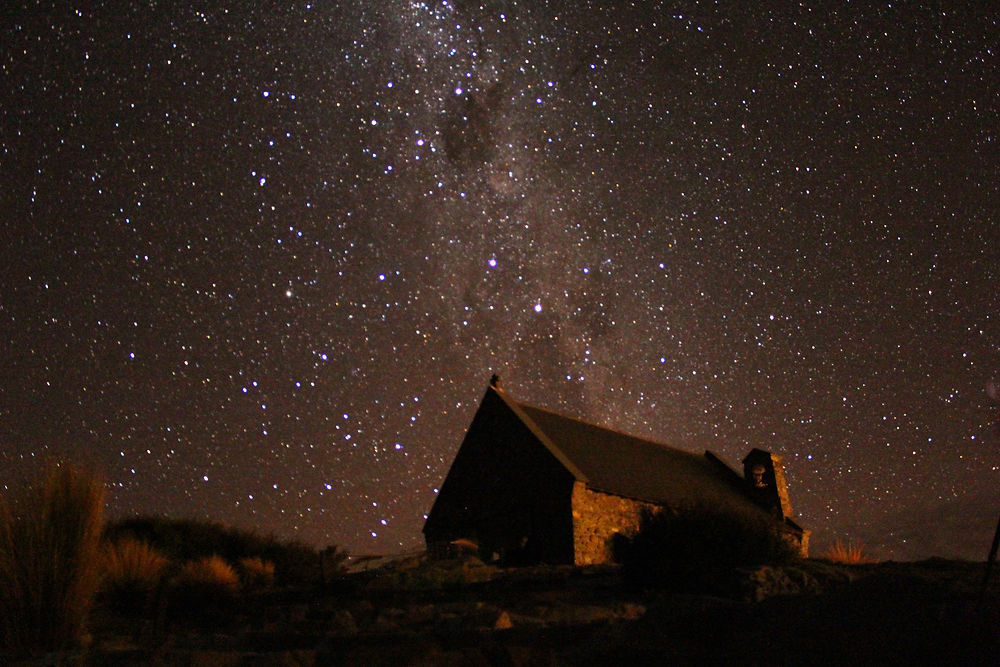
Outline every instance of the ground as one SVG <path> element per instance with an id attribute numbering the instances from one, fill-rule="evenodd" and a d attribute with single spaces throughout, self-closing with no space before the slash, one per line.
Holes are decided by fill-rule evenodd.
<path id="1" fill-rule="evenodd" d="M 130 665 L 544 665 L 659 664 L 837 665 L 846 664 L 1000 664 L 1000 587 L 995 577 L 985 596 L 979 597 L 984 564 L 942 560 L 845 566 L 812 559 L 793 566 L 745 571 L 720 585 L 712 596 L 643 589 L 623 582 L 616 567 L 546 567 L 499 569 L 470 558 L 436 563 L 416 558 L 345 576 L 323 587 L 264 590 L 183 614 L 160 612 L 128 616 L 98 604 L 91 623 L 92 641 L 87 651 L 49 657 L 37 664 Z"/>

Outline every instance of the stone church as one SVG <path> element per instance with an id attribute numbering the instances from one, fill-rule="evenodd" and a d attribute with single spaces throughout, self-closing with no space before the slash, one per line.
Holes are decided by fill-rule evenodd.
<path id="1" fill-rule="evenodd" d="M 514 562 L 570 563 L 580 565 L 612 562 L 612 543 L 616 535 L 631 536 L 637 531 L 643 511 L 697 503 L 770 515 L 805 556 L 810 533 L 793 521 L 780 456 L 754 448 L 744 459 L 742 476 L 708 450 L 702 456 L 584 422 L 514 400 L 502 389 L 494 375 L 422 529 L 430 552 L 441 553 L 456 540 L 472 540 L 482 552 Z"/>

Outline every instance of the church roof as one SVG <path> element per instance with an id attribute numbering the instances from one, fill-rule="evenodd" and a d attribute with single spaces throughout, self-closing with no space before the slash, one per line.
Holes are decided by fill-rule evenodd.
<path id="1" fill-rule="evenodd" d="M 749 508 L 757 507 L 745 493 L 743 478 L 712 453 L 696 454 L 592 424 L 514 400 L 497 387 L 490 386 L 577 480 L 585 483 L 593 490 L 659 504 L 675 504 L 696 498 L 704 502 Z"/>

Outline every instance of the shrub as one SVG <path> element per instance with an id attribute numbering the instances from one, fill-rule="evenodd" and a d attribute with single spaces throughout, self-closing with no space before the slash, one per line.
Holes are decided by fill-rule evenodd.
<path id="1" fill-rule="evenodd" d="M 716 592 L 728 586 L 736 568 L 789 563 L 797 559 L 797 550 L 784 534 L 781 524 L 763 513 L 692 504 L 675 511 L 667 510 L 656 513 L 647 512 L 642 518 L 639 531 L 632 539 L 619 546 L 619 556 L 626 579 L 637 585 L 658 587 L 690 592 Z"/>
<path id="2" fill-rule="evenodd" d="M 0 634 L 0 640 L 8 651 L 18 655 L 65 649 L 82 644 L 86 639 L 85 625 L 99 582 L 99 547 L 105 495 L 103 484 L 96 475 L 64 465 L 50 465 L 40 483 L 29 490 L 14 506 L 0 500 Z"/>
<path id="3" fill-rule="evenodd" d="M 171 561 L 148 543 L 129 537 L 124 537 L 115 541 L 105 543 L 102 555 L 102 578 L 101 589 L 111 606 L 123 612 L 137 613 L 148 609 L 163 580 L 165 570 Z"/>
<path id="4" fill-rule="evenodd" d="M 864 554 L 864 547 L 862 543 L 858 542 L 849 541 L 845 544 L 842 540 L 838 539 L 836 541 L 823 556 L 825 559 L 835 563 L 853 565 L 868 563 L 873 561 Z"/>

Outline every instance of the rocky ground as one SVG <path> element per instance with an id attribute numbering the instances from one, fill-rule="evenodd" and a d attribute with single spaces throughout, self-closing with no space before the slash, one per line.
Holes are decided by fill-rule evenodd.
<path id="1" fill-rule="evenodd" d="M 208 600 L 180 613 L 167 611 L 124 615 L 99 604 L 92 622 L 93 641 L 86 652 L 47 658 L 40 662 L 91 665 L 550 665 L 657 664 L 835 665 L 852 664 L 1000 664 L 1000 585 L 994 581 L 983 600 L 979 596 L 983 564 L 938 560 L 846 566 L 811 560 L 795 566 L 744 571 L 717 586 L 711 596 L 645 590 L 622 582 L 617 569 L 552 567 L 497 569 L 471 559 L 432 563 L 412 558 L 373 571 L 350 574 L 325 587 L 257 591 L 229 600 Z"/>

